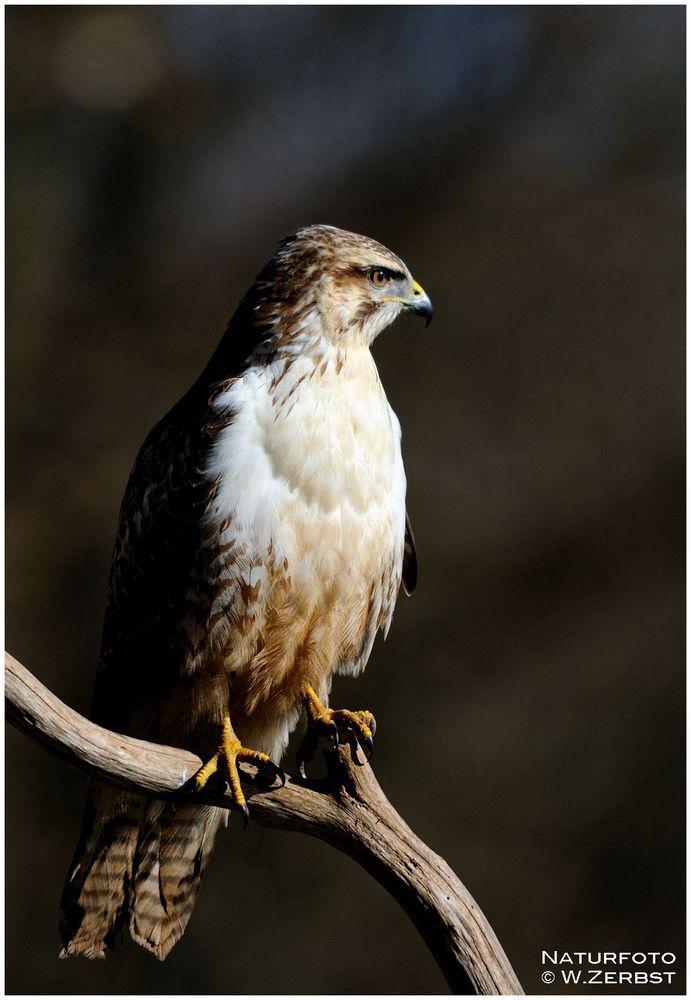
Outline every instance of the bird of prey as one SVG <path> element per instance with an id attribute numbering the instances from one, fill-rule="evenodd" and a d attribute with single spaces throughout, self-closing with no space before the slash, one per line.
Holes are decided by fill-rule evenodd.
<path id="1" fill-rule="evenodd" d="M 407 516 L 400 425 L 387 400 L 369 346 L 405 310 L 432 319 L 432 303 L 401 259 L 376 241 L 323 224 L 299 229 L 281 243 L 237 308 L 210 362 L 190 389 L 150 432 L 138 454 L 122 503 L 109 580 L 103 637 L 91 713 L 93 720 L 116 732 L 193 751 L 205 762 L 194 780 L 200 789 L 210 780 L 227 782 L 235 807 L 248 814 L 237 765 L 247 762 L 271 777 L 283 775 L 277 763 L 304 709 L 308 728 L 298 753 L 301 773 L 323 734 L 371 751 L 375 725 L 371 712 L 327 708 L 333 675 L 362 672 L 378 631 L 388 632 L 401 580 L 407 593 L 415 587 L 417 569 L 413 536 Z M 174 804 L 140 797 L 91 782 L 81 836 L 60 902 L 61 956 L 104 957 L 119 929 L 127 925 L 134 940 L 163 960 L 184 931 L 226 810 L 204 805 Z"/>

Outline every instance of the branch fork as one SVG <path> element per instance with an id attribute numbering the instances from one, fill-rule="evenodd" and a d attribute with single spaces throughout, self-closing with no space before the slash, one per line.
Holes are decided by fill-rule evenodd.
<path id="1" fill-rule="evenodd" d="M 452 992 L 488 995 L 518 995 L 524 993 L 501 946 L 474 899 L 449 866 L 412 832 L 384 795 L 369 764 L 355 767 L 348 746 L 326 751 L 327 773 L 325 779 L 304 781 L 288 777 L 285 787 L 264 789 L 249 781 L 243 784 L 252 819 L 264 826 L 305 833 L 323 840 L 352 857 L 397 899 L 416 925 L 445 976 Z M 90 776 L 138 794 L 179 801 L 192 801 L 230 808 L 230 798 L 211 787 L 191 792 L 190 780 L 203 764 L 197 756 L 185 750 L 149 743 L 103 729 L 66 706 L 10 654 L 5 653 L 7 719 L 30 738 Z"/>

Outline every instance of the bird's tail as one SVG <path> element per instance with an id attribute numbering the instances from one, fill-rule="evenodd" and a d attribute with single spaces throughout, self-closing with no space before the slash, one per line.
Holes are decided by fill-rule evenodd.
<path id="1" fill-rule="evenodd" d="M 176 806 L 171 803 L 130 797 L 93 782 L 87 804 L 81 836 L 62 896 L 60 912 L 61 958 L 79 954 L 89 958 L 103 958 L 121 928 L 128 924 L 132 938 L 162 960 L 182 935 L 195 903 L 201 879 L 212 852 L 220 824 L 224 819 L 224 810 L 203 806 Z"/>

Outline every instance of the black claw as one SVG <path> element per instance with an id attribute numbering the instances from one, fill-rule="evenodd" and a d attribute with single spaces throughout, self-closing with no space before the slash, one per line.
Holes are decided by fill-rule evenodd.
<path id="1" fill-rule="evenodd" d="M 340 744 L 340 735 L 336 723 L 332 722 L 329 727 L 333 738 L 333 744 L 334 748 L 338 748 Z"/>
<path id="2" fill-rule="evenodd" d="M 362 746 L 365 753 L 366 759 L 369 763 L 373 755 L 374 745 L 372 737 L 366 737 L 362 734 L 358 734 L 358 738 Z"/>
<path id="3" fill-rule="evenodd" d="M 350 747 L 352 763 L 359 767 L 364 766 L 365 761 L 360 761 L 358 754 L 358 748 L 359 744 L 354 732 L 351 730 L 348 734 L 348 743 Z"/>
<path id="4" fill-rule="evenodd" d="M 296 763 L 300 776 L 305 780 L 307 780 L 307 776 L 305 770 L 305 763 L 313 760 L 314 756 L 306 746 L 305 746 L 303 741 L 299 746 L 296 753 Z"/>
<path id="5" fill-rule="evenodd" d="M 273 772 L 274 777 L 280 778 L 281 783 L 281 787 L 285 787 L 286 781 L 286 776 L 282 767 L 274 762 L 274 761 L 270 759 L 264 763 L 263 767 Z"/>
<path id="6" fill-rule="evenodd" d="M 241 813 L 243 817 L 243 830 L 247 829 L 249 821 L 249 811 L 246 803 L 243 803 L 237 807 Z"/>
<path id="7" fill-rule="evenodd" d="M 374 746 L 373 740 L 370 736 L 366 736 L 358 729 L 351 731 L 350 738 L 351 753 L 353 761 L 357 766 L 364 766 L 364 763 L 369 762 L 372 758 Z M 356 751 L 358 747 L 362 748 L 365 755 L 365 762 L 360 761 Z"/>

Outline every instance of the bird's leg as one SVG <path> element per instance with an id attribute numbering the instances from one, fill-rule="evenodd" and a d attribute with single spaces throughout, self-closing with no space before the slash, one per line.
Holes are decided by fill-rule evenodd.
<path id="1" fill-rule="evenodd" d="M 197 772 L 194 779 L 197 790 L 203 789 L 211 776 L 219 771 L 228 784 L 233 802 L 243 815 L 245 827 L 247 825 L 249 814 L 244 794 L 241 785 L 238 764 L 242 762 L 253 764 L 261 770 L 269 770 L 285 784 L 285 775 L 281 767 L 272 761 L 267 754 L 243 747 L 233 729 L 227 709 L 223 718 L 221 742 L 217 751 Z"/>
<path id="2" fill-rule="evenodd" d="M 366 710 L 356 711 L 331 709 L 324 706 L 311 686 L 307 684 L 302 694 L 307 717 L 307 730 L 297 750 L 296 762 L 301 776 L 306 779 L 305 764 L 313 759 L 321 736 L 331 736 L 335 748 L 343 741 L 350 745 L 353 762 L 361 764 L 357 754 L 358 742 L 362 747 L 368 761 L 371 757 L 373 750 L 373 740 L 376 730 L 376 722 L 372 713 Z"/>

